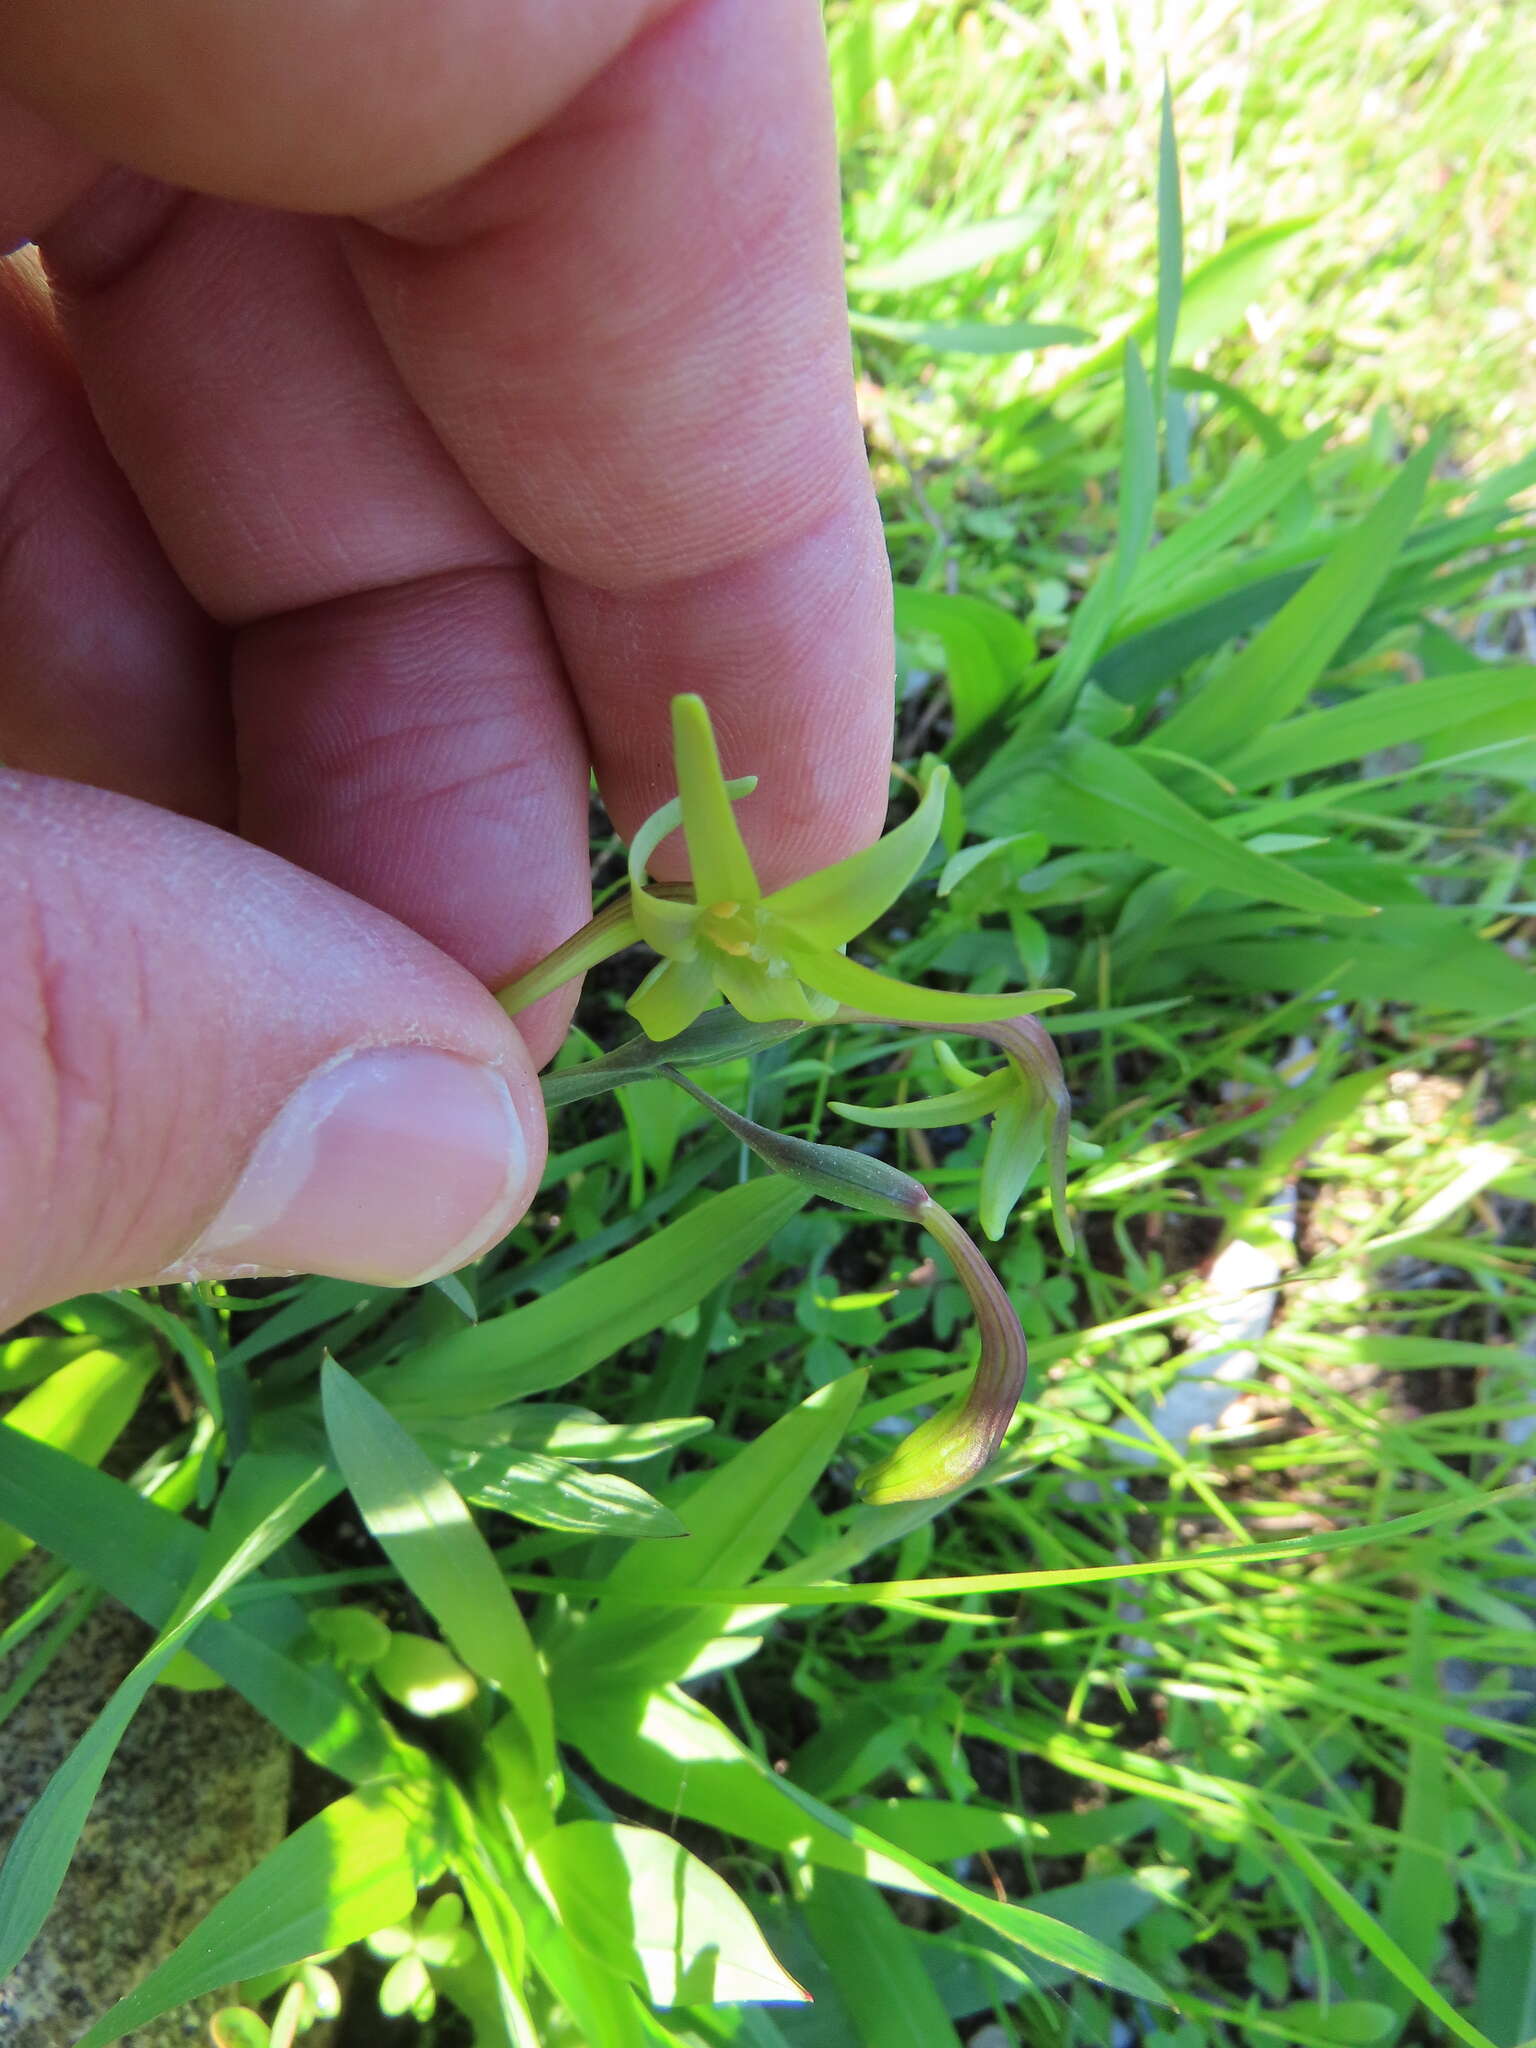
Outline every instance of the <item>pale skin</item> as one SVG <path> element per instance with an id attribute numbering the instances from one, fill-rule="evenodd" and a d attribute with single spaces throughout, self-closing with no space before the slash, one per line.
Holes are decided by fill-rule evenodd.
<path id="1" fill-rule="evenodd" d="M 816 0 L 242 0 L 146 0 L 118 9 L 11 0 L 0 14 L 0 235 L 40 250 L 55 304 L 40 299 L 28 255 L 7 263 L 0 313 L 0 708 L 1 936 L 11 985 L 0 1008 L 0 1314 L 178 1269 L 303 1078 L 355 1047 L 435 1046 L 501 1077 L 528 1139 L 514 1178 L 451 1242 L 455 1260 L 482 1250 L 527 1204 L 542 1152 L 534 1069 L 557 1047 L 571 1004 L 552 998 L 515 1031 L 487 995 L 574 930 L 586 913 L 588 767 L 622 833 L 669 795 L 668 701 L 694 689 L 710 703 L 728 772 L 761 777 L 741 821 L 767 887 L 866 844 L 884 816 L 892 667 L 887 569 L 854 407 L 843 296 L 834 138 Z M 346 1257 L 307 1257 L 301 1234 L 279 1263 L 344 1271 Z"/>

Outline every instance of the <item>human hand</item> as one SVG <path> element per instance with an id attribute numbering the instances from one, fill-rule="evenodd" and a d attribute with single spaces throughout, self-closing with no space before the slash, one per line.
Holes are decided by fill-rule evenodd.
<path id="1" fill-rule="evenodd" d="M 624 833 L 669 793 L 667 702 L 680 689 L 708 698 L 730 772 L 762 777 L 742 823 L 769 886 L 866 842 L 884 815 L 891 670 L 887 571 L 853 404 L 842 294 L 835 154 L 816 0 L 253 0 L 238 9 L 164 0 L 113 10 L 10 0 L 0 17 L 0 235 L 40 245 L 55 303 L 42 299 L 26 257 L 0 268 L 0 733 L 5 995 L 0 1015 L 0 1322 L 74 1292 L 188 1274 L 310 1269 L 404 1285 L 483 1253 L 520 1216 L 541 1173 L 544 1131 L 534 1069 L 558 1044 L 569 1010 L 543 1005 L 521 1038 L 486 991 L 522 971 L 585 918 L 588 765 Z"/>

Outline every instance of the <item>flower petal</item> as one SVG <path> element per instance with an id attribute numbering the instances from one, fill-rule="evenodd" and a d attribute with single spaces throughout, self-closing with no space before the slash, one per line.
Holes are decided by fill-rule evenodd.
<path id="1" fill-rule="evenodd" d="M 905 821 L 873 845 L 772 894 L 765 906 L 803 939 L 816 946 L 840 947 L 869 927 L 888 910 L 916 876 L 931 849 L 940 827 L 948 782 L 948 769 L 938 767 L 919 806 Z"/>
<path id="2" fill-rule="evenodd" d="M 650 815 L 637 830 L 628 853 L 628 870 L 638 934 L 651 948 L 666 957 L 689 958 L 693 952 L 698 909 L 689 892 L 648 884 L 648 862 L 661 842 L 682 824 L 681 800 L 674 798 Z M 756 789 L 756 777 L 744 777 L 726 784 L 727 795 L 734 801 Z"/>
<path id="3" fill-rule="evenodd" d="M 995 1242 L 1002 1238 L 1013 1210 L 1040 1161 L 1046 1145 L 1040 1102 L 1030 1099 L 1014 1081 L 1008 1100 L 998 1109 L 989 1138 L 980 1175 L 978 1217 L 984 1234 Z"/>
<path id="4" fill-rule="evenodd" d="M 730 794 L 723 777 L 708 710 L 699 696 L 685 693 L 672 699 L 672 723 L 677 781 L 696 901 L 705 906 L 727 901 L 743 905 L 758 903 L 761 893 L 752 864 L 734 816 Z"/>
<path id="5" fill-rule="evenodd" d="M 709 966 L 696 958 L 691 960 L 665 959 L 655 967 L 627 1003 L 627 1009 L 650 1038 L 659 1041 L 675 1037 L 718 1000 Z"/>
<path id="6" fill-rule="evenodd" d="M 836 998 L 839 1003 L 873 1017 L 900 1022 L 948 1024 L 958 1026 L 1008 1019 L 1073 1000 L 1072 990 L 1050 989 L 982 996 L 926 988 L 888 978 L 833 951 L 790 946 L 789 961 L 808 986 Z"/>
<path id="7" fill-rule="evenodd" d="M 974 1086 L 986 1078 L 965 1065 L 943 1038 L 935 1038 L 933 1046 L 936 1061 L 941 1070 L 956 1088 Z"/>
<path id="8" fill-rule="evenodd" d="M 750 1021 L 763 1023 L 791 1019 L 807 1022 L 827 1020 L 837 1005 L 805 988 L 797 978 L 787 974 L 771 975 L 764 965 L 745 959 L 739 959 L 711 948 L 708 961 L 715 984 L 738 1013 Z"/>
<path id="9" fill-rule="evenodd" d="M 829 1102 L 828 1108 L 849 1120 L 878 1128 L 943 1128 L 971 1121 L 1001 1108 L 1015 1096 L 1018 1084 L 1012 1070 L 1007 1068 L 954 1092 L 889 1107 L 871 1108 L 845 1102 Z"/>

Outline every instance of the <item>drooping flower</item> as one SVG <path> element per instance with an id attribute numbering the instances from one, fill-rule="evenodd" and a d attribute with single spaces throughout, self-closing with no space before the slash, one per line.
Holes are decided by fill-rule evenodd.
<path id="1" fill-rule="evenodd" d="M 672 1039 L 722 997 L 748 1021 L 824 1022 L 849 1007 L 893 1022 L 970 1027 L 1013 1020 L 1023 1012 L 1070 1000 L 1067 990 L 1041 990 L 1030 995 L 976 996 L 920 987 L 884 976 L 847 958 L 846 945 L 887 911 L 915 877 L 939 832 L 948 771 L 937 769 L 917 810 L 876 844 L 779 890 L 763 894 L 732 808 L 756 783 L 724 781 L 707 708 L 699 697 L 674 697 L 672 715 L 678 796 L 654 813 L 636 833 L 629 855 L 629 892 L 498 998 L 512 1014 L 638 938 L 661 957 L 629 1002 L 629 1010 L 652 1040 Z M 692 873 L 691 893 L 651 881 L 647 867 L 661 841 L 681 826 Z"/>
<path id="2" fill-rule="evenodd" d="M 919 1424 L 889 1457 L 862 1473 L 857 1490 L 866 1501 L 878 1505 L 940 1497 L 975 1478 L 995 1456 L 1025 1385 L 1028 1366 L 1027 1344 L 1020 1320 L 1004 1288 L 961 1224 L 916 1180 L 883 1161 L 850 1150 L 807 1141 L 763 1127 L 719 1101 L 675 1068 L 664 1064 L 658 1071 L 688 1092 L 774 1170 L 835 1201 L 861 1212 L 919 1225 L 937 1241 L 947 1255 L 975 1313 L 981 1353 L 970 1383 L 961 1398 Z"/>
<path id="3" fill-rule="evenodd" d="M 1070 1253 L 1075 1242 L 1064 1195 L 1071 1106 L 1059 1054 L 1044 1027 L 1031 1015 L 1015 1015 L 1001 1022 L 960 1025 L 965 1034 L 988 1039 L 1008 1055 L 1008 1065 L 988 1076 L 973 1075 L 940 1043 L 938 1050 L 941 1066 L 960 1085 L 950 1093 L 884 1109 L 836 1101 L 828 1106 L 854 1122 L 881 1128 L 939 1128 L 968 1122 L 989 1114 L 994 1118 L 980 1175 L 979 1218 L 984 1233 L 994 1241 L 1000 1239 L 1015 1205 L 1043 1155 L 1047 1155 L 1053 1219 L 1062 1249 Z M 846 1021 L 875 1022 L 876 1018 L 862 1014 Z"/>

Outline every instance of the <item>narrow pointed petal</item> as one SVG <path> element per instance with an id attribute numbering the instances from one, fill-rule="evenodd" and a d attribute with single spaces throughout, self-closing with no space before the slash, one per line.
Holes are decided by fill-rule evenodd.
<path id="1" fill-rule="evenodd" d="M 999 1108 L 990 1134 L 980 1177 L 978 1218 L 985 1236 L 995 1242 L 1002 1238 L 1011 1215 L 1039 1163 L 1046 1144 L 1039 1105 L 1027 1099 L 1013 1081 L 1009 1099 Z"/>
<path id="2" fill-rule="evenodd" d="M 1071 1104 L 1058 1049 L 1044 1026 L 1035 1018 L 1021 1013 L 1000 1029 L 989 1028 L 977 1033 L 1003 1049 L 1038 1091 L 1042 1116 L 1049 1118 L 1046 1147 L 1053 1219 L 1061 1248 L 1070 1255 L 1074 1250 L 1075 1238 L 1067 1207 L 1066 1186 Z"/>
<path id="3" fill-rule="evenodd" d="M 649 860 L 662 841 L 682 824 L 682 803 L 674 798 L 650 815 L 637 830 L 628 853 L 628 870 L 639 936 L 663 957 L 682 958 L 691 957 L 698 912 L 690 891 L 670 885 L 653 884 L 648 881 Z M 756 788 L 756 777 L 743 777 L 726 785 L 727 794 L 734 802 Z"/>
<path id="4" fill-rule="evenodd" d="M 627 1009 L 650 1038 L 660 1041 L 675 1037 L 718 999 L 709 967 L 703 961 L 669 959 L 658 963 L 628 1002 Z"/>
<path id="5" fill-rule="evenodd" d="M 496 992 L 497 1001 L 513 1016 L 615 954 L 642 938 L 629 897 L 621 895 L 522 976 Z"/>
<path id="6" fill-rule="evenodd" d="M 1045 1008 L 1073 1000 L 1073 991 L 1063 989 L 1037 990 L 1025 995 L 1015 992 L 986 997 L 926 988 L 892 979 L 850 960 L 836 951 L 791 947 L 789 958 L 805 984 L 874 1019 L 962 1027 L 1019 1017 L 1032 1008 Z"/>
<path id="7" fill-rule="evenodd" d="M 934 1045 L 935 1058 L 941 1070 L 956 1088 L 976 1085 L 985 1078 L 960 1060 L 943 1038 L 935 1038 Z"/>
<path id="8" fill-rule="evenodd" d="M 799 936 L 814 946 L 840 947 L 881 918 L 915 878 L 932 847 L 941 824 L 949 771 L 939 768 L 918 808 L 900 825 L 871 846 L 778 891 L 767 899 L 767 907 Z"/>
<path id="9" fill-rule="evenodd" d="M 849 1120 L 872 1127 L 895 1129 L 930 1129 L 959 1125 L 999 1110 L 1015 1096 L 1018 1084 L 1011 1070 L 1006 1069 L 957 1091 L 904 1104 L 874 1109 L 845 1102 L 830 1102 L 828 1108 Z"/>
<path id="10" fill-rule="evenodd" d="M 729 790 L 723 777 L 710 717 L 701 697 L 681 694 L 672 700 L 674 752 L 683 826 L 688 848 L 695 898 L 703 906 L 725 901 L 746 905 L 758 903 L 762 893 L 734 815 Z"/>

